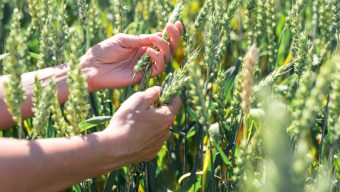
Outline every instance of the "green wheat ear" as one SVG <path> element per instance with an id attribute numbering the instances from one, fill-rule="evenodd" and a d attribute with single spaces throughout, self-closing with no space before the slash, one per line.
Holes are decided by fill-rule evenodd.
<path id="1" fill-rule="evenodd" d="M 340 58 L 338 57 L 334 59 L 335 67 L 335 72 L 332 81 L 331 86 L 332 90 L 330 98 L 330 102 L 329 127 L 334 136 L 334 144 L 340 137 L 340 123 L 339 125 L 340 119 Z"/>
<path id="2" fill-rule="evenodd" d="M 59 136 L 71 136 L 72 134 L 72 130 L 68 129 L 68 125 L 63 116 L 63 114 L 58 101 L 57 90 L 56 86 L 55 85 L 53 90 L 52 88 L 53 96 L 51 100 L 51 110 L 53 125 L 53 127 L 57 132 Z M 52 80 L 53 83 L 56 80 Z"/>
<path id="3" fill-rule="evenodd" d="M 43 23 L 42 21 L 40 32 L 41 33 L 40 38 L 40 45 L 39 50 L 40 52 L 37 64 L 37 68 L 40 69 L 46 67 L 55 66 L 60 64 L 65 63 L 65 59 L 64 54 L 66 47 L 68 39 L 69 33 L 69 29 L 68 25 L 66 21 L 67 20 L 66 9 L 66 4 L 62 2 L 60 4 L 60 8 L 58 2 L 49 0 L 48 5 L 47 14 L 45 19 Z"/>
<path id="4" fill-rule="evenodd" d="M 37 88 L 35 91 L 35 96 L 38 96 L 39 100 L 36 105 L 34 109 L 34 116 L 35 116 L 33 120 L 33 128 L 32 133 L 34 138 L 44 138 L 47 132 L 47 124 L 49 119 L 48 117 L 50 113 L 52 104 L 52 100 L 54 96 L 55 83 L 52 79 L 48 84 L 42 91 L 41 82 L 40 80 L 36 80 Z"/>
<path id="5" fill-rule="evenodd" d="M 21 84 L 21 74 L 26 71 L 26 54 L 27 50 L 26 41 L 26 37 L 22 34 L 24 34 L 21 30 L 20 21 L 22 17 L 22 13 L 17 9 L 15 9 L 13 15 L 10 29 L 10 33 L 7 39 L 5 48 L 8 53 L 11 53 L 3 59 L 4 65 L 4 70 L 9 76 L 10 81 L 4 83 L 5 93 L 5 101 L 7 105 L 8 109 L 12 115 L 14 120 L 18 123 L 21 123 L 21 114 L 20 107 L 25 98 L 24 95 L 24 91 Z M 19 134 L 22 132 L 19 130 Z"/>
<path id="6" fill-rule="evenodd" d="M 114 27 L 114 33 L 116 34 L 120 32 L 123 32 L 125 25 L 127 13 L 126 6 L 126 1 L 122 0 L 110 0 L 110 11 L 113 12 L 112 19 L 112 23 Z M 95 17 L 94 19 L 96 19 Z"/>
<path id="7" fill-rule="evenodd" d="M 329 90 L 329 85 L 332 79 L 333 72 L 335 67 L 333 62 L 326 62 L 328 63 L 324 64 L 320 70 L 319 74 L 317 76 L 314 88 L 311 90 L 310 95 L 306 100 L 302 109 L 304 109 L 302 113 L 298 119 L 294 119 L 293 123 L 296 127 L 296 131 L 298 135 L 298 136 L 302 137 L 306 135 L 308 131 L 309 125 L 313 124 L 315 121 L 315 117 L 317 113 L 317 109 L 321 108 L 316 106 L 322 106 L 322 102 L 325 95 Z"/>
<path id="8" fill-rule="evenodd" d="M 39 28 L 39 23 L 41 22 L 41 18 L 39 16 L 39 1 L 37 0 L 28 0 L 28 11 L 31 16 L 31 21 L 30 28 L 33 30 L 37 30 L 35 29 Z M 1 17 L 0 15 L 0 19 L 1 21 Z"/>
<path id="9" fill-rule="evenodd" d="M 184 91 L 188 84 L 189 78 L 190 78 L 188 74 L 188 69 L 194 67 L 194 62 L 196 59 L 198 55 L 198 51 L 197 50 L 193 52 L 193 53 L 188 59 L 186 63 L 183 68 L 175 72 L 173 75 L 171 74 L 163 87 L 163 91 L 159 101 L 161 105 L 165 105 L 170 103 L 174 96 L 179 95 Z"/>
<path id="10" fill-rule="evenodd" d="M 77 38 L 77 34 L 73 34 L 71 40 L 71 45 L 70 52 L 71 52 L 68 64 L 69 69 L 67 83 L 70 91 L 67 103 L 66 104 L 66 109 L 67 119 L 70 125 L 69 129 L 71 129 L 73 134 L 79 134 L 80 132 L 79 123 L 85 120 L 87 116 L 90 107 L 88 103 L 88 96 L 89 96 L 87 88 L 87 83 L 81 67 L 79 64 L 78 56 L 77 52 L 79 51 L 80 43 L 81 41 Z"/>

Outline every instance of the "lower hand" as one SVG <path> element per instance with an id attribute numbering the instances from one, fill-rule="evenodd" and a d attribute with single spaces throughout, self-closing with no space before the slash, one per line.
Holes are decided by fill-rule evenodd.
<path id="1" fill-rule="evenodd" d="M 157 102 L 162 90 L 160 87 L 152 87 L 145 91 L 136 93 L 126 100 L 115 114 L 112 119 L 108 128 L 103 131 L 108 137 L 116 138 L 120 143 L 111 143 L 108 149 L 116 148 L 115 149 L 116 154 L 112 155 L 113 156 L 125 159 L 125 164 L 130 164 L 152 160 L 161 148 L 164 141 L 168 139 L 170 135 L 169 127 L 172 125 L 176 114 L 179 110 L 181 105 L 181 101 L 179 97 L 175 97 L 170 105 L 157 108 L 152 108 L 153 104 Z M 117 156 L 117 150 L 119 151 Z"/>

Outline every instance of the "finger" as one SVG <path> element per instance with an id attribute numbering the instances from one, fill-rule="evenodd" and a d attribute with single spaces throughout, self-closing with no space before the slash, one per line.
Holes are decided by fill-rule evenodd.
<path id="1" fill-rule="evenodd" d="M 184 31 L 182 23 L 179 21 L 178 21 L 174 24 L 175 28 L 177 28 L 180 32 L 180 34 L 183 34 Z"/>
<path id="2" fill-rule="evenodd" d="M 120 108 L 122 111 L 130 109 L 136 109 L 141 107 L 145 105 L 144 100 L 144 92 L 136 92 L 123 102 L 121 106 L 120 107 Z"/>
<path id="3" fill-rule="evenodd" d="M 160 50 L 160 51 L 165 57 L 166 62 L 169 62 L 171 57 L 170 43 L 165 40 L 162 38 L 158 36 L 154 36 L 150 38 L 152 39 L 151 40 L 154 46 L 157 46 Z"/>
<path id="4" fill-rule="evenodd" d="M 155 62 L 155 64 L 154 62 L 152 66 L 153 68 L 153 74 L 151 75 L 158 74 L 164 70 L 165 56 L 164 58 L 163 54 L 151 48 L 148 48 L 146 52 Z"/>
<path id="5" fill-rule="evenodd" d="M 151 148 L 156 146 L 157 145 L 161 144 L 168 139 L 171 135 L 171 133 L 169 129 L 158 129 L 155 133 L 155 134 L 152 138 L 145 142 L 145 146 L 148 148 Z"/>
<path id="6" fill-rule="evenodd" d="M 152 147 L 145 151 L 145 154 L 143 158 L 142 157 L 142 161 L 150 161 L 156 157 L 158 153 L 161 149 L 163 145 L 163 143 Z"/>
<path id="7" fill-rule="evenodd" d="M 151 68 L 152 66 L 152 72 L 151 77 L 155 77 L 161 73 L 163 72 L 165 66 L 163 65 L 165 64 L 161 65 L 161 64 L 157 62 L 153 62 Z"/>
<path id="8" fill-rule="evenodd" d="M 154 35 L 161 37 L 163 36 L 163 33 L 161 32 L 156 32 L 158 33 L 154 33 Z"/>
<path id="9" fill-rule="evenodd" d="M 157 143 L 154 143 L 153 146 L 157 145 L 158 146 L 160 145 L 161 147 L 163 143 L 167 140 L 168 140 L 171 135 L 171 133 L 169 129 L 165 129 L 167 130 L 164 130 L 160 133 L 158 134 L 157 139 Z"/>
<path id="10" fill-rule="evenodd" d="M 118 41 L 119 45 L 125 48 L 137 48 L 141 47 L 152 46 L 152 44 L 151 37 L 155 36 L 154 34 L 150 34 L 134 35 L 122 34 L 118 34 L 117 36 L 116 34 L 117 43 Z"/>
<path id="11" fill-rule="evenodd" d="M 163 123 L 164 128 L 168 128 L 173 122 L 175 118 L 176 113 L 180 110 L 181 104 L 182 103 L 180 98 L 177 95 L 171 102 L 169 105 L 163 106 L 158 108 L 150 109 L 149 110 L 149 115 L 153 117 L 156 121 L 162 121 Z"/>
<path id="12" fill-rule="evenodd" d="M 162 106 L 158 108 L 150 109 L 150 112 L 153 113 L 158 114 L 160 116 L 164 116 L 162 117 L 170 115 L 175 114 L 180 110 L 182 103 L 182 102 L 179 96 L 175 96 L 170 103 L 170 104 L 163 106 Z"/>
<path id="13" fill-rule="evenodd" d="M 146 104 L 146 108 L 148 108 L 158 101 L 159 98 L 161 94 L 162 90 L 162 88 L 158 86 L 153 86 L 155 87 L 152 87 L 144 91 L 143 94 L 144 103 Z"/>
<path id="14" fill-rule="evenodd" d="M 181 34 L 179 30 L 173 25 L 171 24 L 167 24 L 166 29 L 167 32 L 170 38 L 170 43 L 172 55 L 173 53 L 174 55 L 177 49 L 178 43 L 180 39 L 180 34 Z"/>

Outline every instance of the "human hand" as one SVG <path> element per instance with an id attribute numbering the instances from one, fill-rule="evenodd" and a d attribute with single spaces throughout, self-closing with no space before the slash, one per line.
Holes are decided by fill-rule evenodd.
<path id="1" fill-rule="evenodd" d="M 153 60 L 152 70 L 153 70 L 152 76 L 155 76 L 162 72 L 164 68 L 164 64 L 170 60 L 172 55 L 175 54 L 183 28 L 181 22 L 176 22 L 174 25 L 168 24 L 165 29 L 169 35 L 170 39 L 169 43 L 161 37 L 162 33 L 158 33 L 152 34 L 135 36 L 137 35 L 118 34 L 100 43 L 89 49 L 87 53 L 81 58 L 81 64 L 83 68 L 88 74 L 89 91 L 96 91 L 107 88 L 122 87 L 130 84 L 134 73 L 133 70 L 135 65 L 145 51 Z M 142 74 L 138 74 L 133 83 L 137 83 L 141 80 Z M 154 50 L 151 46 L 159 47 L 159 51 Z"/>
<path id="2" fill-rule="evenodd" d="M 170 105 L 157 108 L 152 107 L 155 102 L 157 102 L 162 90 L 161 87 L 152 87 L 145 91 L 136 93 L 126 100 L 112 118 L 109 127 L 102 132 L 110 138 L 111 137 L 112 141 L 119 140 L 119 142 L 111 143 L 108 149 L 112 149 L 115 148 L 115 154 L 113 155 L 115 158 L 124 159 L 125 164 L 131 164 L 146 161 L 153 159 L 161 148 L 163 142 L 169 138 L 170 134 L 169 128 L 173 122 L 176 114 L 180 108 L 181 104 L 181 101 L 179 97 L 175 97 Z M 119 151 L 117 156 L 117 150 Z"/>

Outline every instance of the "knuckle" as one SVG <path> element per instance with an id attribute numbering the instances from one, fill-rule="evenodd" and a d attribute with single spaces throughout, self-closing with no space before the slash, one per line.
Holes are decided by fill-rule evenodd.
<path id="1" fill-rule="evenodd" d="M 126 36 L 126 34 L 120 33 L 119 33 L 115 35 L 115 39 L 116 38 L 121 41 L 125 41 L 124 40 Z"/>
<path id="2" fill-rule="evenodd" d="M 171 115 L 171 112 L 169 108 L 168 107 L 164 107 L 166 108 L 163 108 L 162 113 L 164 116 L 168 116 L 167 117 Z"/>

